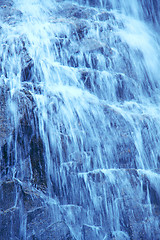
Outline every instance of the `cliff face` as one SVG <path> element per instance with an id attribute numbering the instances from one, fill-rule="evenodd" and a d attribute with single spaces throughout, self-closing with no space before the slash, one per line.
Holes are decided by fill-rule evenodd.
<path id="1" fill-rule="evenodd" d="M 159 96 L 160 89 L 159 76 L 159 59 L 160 49 L 156 29 L 152 29 L 158 18 L 158 12 L 153 22 L 152 15 L 155 11 L 155 5 L 149 2 L 152 10 L 148 13 L 148 4 L 138 17 L 130 10 L 131 17 L 125 15 L 128 8 L 123 2 L 97 1 L 80 2 L 76 1 L 50 1 L 46 2 L 0 1 L 0 38 L 1 46 L 0 53 L 0 106 L 0 239 L 25 239 L 88 240 L 133 239 L 156 240 L 160 239 L 159 229 L 160 219 L 160 197 L 159 190 L 160 178 L 159 174 L 160 162 L 159 144 L 160 140 Z M 140 6 L 144 8 L 144 2 L 140 1 Z M 147 19 L 143 16 L 148 16 L 146 24 L 142 19 Z M 119 12 L 112 9 L 119 8 Z"/>

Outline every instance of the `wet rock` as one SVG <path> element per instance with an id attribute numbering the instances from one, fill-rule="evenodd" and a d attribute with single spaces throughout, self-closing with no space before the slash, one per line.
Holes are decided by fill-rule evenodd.
<path id="1" fill-rule="evenodd" d="M 92 84 L 93 86 L 92 81 L 92 76 L 91 72 L 87 71 L 83 70 L 85 71 L 82 71 L 80 72 L 81 76 L 81 78 L 85 86 L 88 90 L 91 90 Z"/>
<path id="2" fill-rule="evenodd" d="M 156 176 L 157 180 L 156 184 L 155 182 L 152 183 L 149 178 L 148 176 L 147 178 L 147 174 L 144 174 L 143 179 L 143 186 L 144 196 L 144 200 L 142 201 L 146 202 L 147 200 L 147 198 L 149 198 L 151 203 L 152 204 L 156 206 L 160 209 L 160 196 L 159 191 L 157 187 L 158 187 L 158 186 L 157 182 L 158 183 L 160 182 L 158 178 L 159 175 Z"/>
<path id="3" fill-rule="evenodd" d="M 83 235 L 82 239 L 84 240 L 88 240 L 90 239 L 97 240 L 99 237 L 99 239 L 103 239 L 104 238 L 104 234 L 101 228 L 102 227 L 95 226 L 83 225 L 82 232 L 82 237 Z"/>
<path id="4" fill-rule="evenodd" d="M 85 3 L 90 3 L 88 4 L 92 7 L 100 7 L 101 5 L 101 1 L 99 0 L 88 0 L 90 1 L 84 0 L 83 3 L 87 4 Z"/>
<path id="5" fill-rule="evenodd" d="M 0 235 L 2 240 L 5 240 L 6 238 L 11 239 L 18 239 L 23 236 L 21 236 L 21 226 L 23 225 L 22 218 L 23 218 L 22 213 L 20 210 L 19 203 L 20 203 L 21 187 L 16 181 L 4 181 L 0 183 L 0 197 L 1 195 L 0 202 L 1 207 L 0 210 Z"/>
<path id="6" fill-rule="evenodd" d="M 72 56 L 71 56 L 69 60 L 68 61 L 68 65 L 75 68 L 78 67 L 78 63 L 77 59 Z"/>
<path id="7" fill-rule="evenodd" d="M 46 181 L 45 166 L 45 158 L 44 156 L 45 152 L 43 143 L 41 138 L 40 137 L 38 138 L 35 136 L 33 136 L 31 140 L 30 147 L 30 155 L 32 168 L 33 176 L 33 180 L 32 180 L 34 184 L 39 185 L 46 185 Z"/>
<path id="8" fill-rule="evenodd" d="M 75 240 L 75 239 L 72 235 L 68 227 L 65 223 L 61 221 L 57 222 L 52 221 L 52 219 L 49 212 L 50 210 L 45 207 L 41 207 L 31 211 L 27 212 L 24 214 L 20 208 L 14 208 L 5 212 L 0 212 L 0 232 L 1 240 L 12 239 L 13 239 L 17 240 L 22 238 L 23 239 L 31 240 L 35 239 L 52 240 L 54 239 L 59 240 L 65 239 L 66 240 Z M 27 222 L 27 230 L 26 227 L 26 220 Z M 34 211 L 34 216 L 33 214 Z"/>
<path id="9" fill-rule="evenodd" d="M 114 15 L 108 12 L 103 12 L 99 14 L 97 15 L 99 16 L 97 16 L 100 21 L 106 21 L 112 19 L 114 19 L 115 21 L 115 19 Z"/>
<path id="10" fill-rule="evenodd" d="M 158 0 L 152 1 L 154 0 L 149 1 L 146 5 L 144 0 L 140 0 L 140 2 L 142 6 L 143 10 L 144 18 L 146 21 L 149 21 L 156 25 L 158 24 L 160 17 L 159 13 L 160 5 Z"/>
<path id="11" fill-rule="evenodd" d="M 41 236 L 40 235 L 41 239 L 47 240 L 51 239 L 50 240 L 54 239 L 59 240 L 63 239 L 70 240 L 75 240 L 75 239 L 72 235 L 67 225 L 63 222 L 58 222 L 56 223 L 55 223 L 51 225 L 47 228 L 46 228 L 44 232 Z"/>
<path id="12" fill-rule="evenodd" d="M 116 92 L 117 99 L 121 101 L 130 100 L 134 99 L 135 98 L 134 96 L 137 91 L 138 88 L 136 83 L 135 83 L 134 79 L 128 78 L 120 74 L 117 74 L 116 77 L 117 81 Z"/>
<path id="13" fill-rule="evenodd" d="M 52 207 L 50 205 L 50 209 L 49 207 L 41 206 L 43 207 L 36 208 L 31 211 L 28 212 L 27 217 L 27 239 L 37 238 L 46 239 L 51 239 L 51 237 L 53 237 L 52 239 L 54 239 L 53 235 L 54 236 L 56 236 L 56 224 L 54 221 L 54 216 L 53 216 L 51 211 Z M 60 225 L 58 230 L 58 223 L 57 226 L 57 237 L 58 235 L 58 231 L 61 231 L 61 234 L 65 236 L 65 228 L 63 233 L 63 228 L 65 225 L 65 222 L 64 225 L 61 225 Z M 55 206 L 53 210 L 55 210 L 55 214 L 60 214 L 56 209 L 59 209 Z M 60 216 L 62 215 L 58 215 L 60 220 Z M 62 226 L 61 230 L 60 228 Z"/>
<path id="14" fill-rule="evenodd" d="M 89 172 L 88 175 L 89 179 L 90 179 L 94 182 L 99 183 L 105 181 L 106 177 L 105 179 L 105 174 L 101 171 L 97 171 L 93 172 Z"/>
<path id="15" fill-rule="evenodd" d="M 6 211 L 8 209 L 14 208 L 16 205 L 16 198 L 17 190 L 18 190 L 16 185 L 15 182 L 11 181 L 6 181 L 8 182 L 1 182 L 0 185 L 0 211 Z"/>
<path id="16" fill-rule="evenodd" d="M 33 61 L 27 52 L 26 48 L 24 46 L 22 53 L 21 52 L 22 56 L 22 61 L 21 59 L 22 64 L 21 77 L 21 81 L 24 82 L 33 80 L 34 72 L 34 63 Z"/>
<path id="17" fill-rule="evenodd" d="M 38 191 L 29 184 L 15 180 L 13 181 L 6 181 L 0 182 L 0 232 L 1 240 L 6 240 L 7 236 L 10 239 L 35 239 L 34 237 L 42 239 L 74 239 L 71 234 L 69 229 L 65 223 L 66 222 L 62 222 L 62 217 L 60 211 L 59 206 L 54 203 L 49 205 L 45 204 L 45 200 L 42 195 L 41 191 Z"/>
<path id="18" fill-rule="evenodd" d="M 125 139 L 122 143 L 118 143 L 116 147 L 116 154 L 118 158 L 119 163 L 119 167 L 128 167 L 135 168 L 136 166 L 136 157 L 138 153 L 138 152 L 134 143 L 131 138 L 125 138 Z"/>
<path id="19" fill-rule="evenodd" d="M 154 120 L 148 116 L 143 115 L 140 122 L 141 128 L 141 134 L 143 145 L 143 149 L 145 158 L 149 158 L 151 163 L 152 163 L 152 168 L 159 168 L 159 161 L 155 161 L 155 156 L 153 155 L 153 151 L 156 155 L 157 153 L 157 159 L 158 157 L 159 151 L 157 151 L 157 147 L 159 144 L 159 136 L 157 127 L 159 124 L 157 121 L 157 119 L 154 119 Z M 159 160 L 158 158 L 157 160 Z"/>
<path id="20" fill-rule="evenodd" d="M 139 235 L 144 239 L 152 239 L 154 235 L 157 236 L 158 232 L 156 227 L 159 221 L 158 214 L 158 207 L 155 208 L 155 202 L 158 203 L 159 201 L 157 197 L 157 193 L 155 196 L 155 187 L 149 179 L 147 184 L 145 178 L 145 177 L 140 170 L 134 169 L 105 169 L 94 172 L 96 171 L 84 173 L 84 177 L 86 185 L 90 191 L 94 192 L 94 198 L 90 199 L 89 193 L 85 195 L 86 188 L 83 189 L 83 195 L 82 199 L 85 199 L 84 207 L 86 204 L 95 209 L 95 216 L 90 213 L 90 222 L 92 218 L 91 228 L 95 230 L 96 228 L 95 226 L 102 224 L 103 229 L 106 229 L 106 225 L 108 228 L 105 233 L 108 237 L 105 239 L 112 239 L 111 237 L 118 239 L 137 239 Z M 113 222 L 117 223 L 116 222 L 117 211 L 119 212 L 119 216 L 120 226 L 121 232 L 114 232 L 108 227 L 110 226 L 107 211 L 111 211 L 113 215 Z M 101 216 L 99 216 L 96 211 L 100 212 L 100 208 L 104 210 Z M 145 231 L 145 225 L 148 229 L 152 229 L 152 233 Z M 86 234 L 90 235 L 90 228 L 86 230 Z M 98 216 L 101 218 L 103 214 L 103 221 L 101 222 Z M 142 189 L 143 183 L 147 188 Z M 111 230 L 112 233 L 109 238 L 109 231 Z M 122 187 L 119 190 L 119 184 Z M 149 178 L 149 173 L 146 172 Z M 151 184 L 152 188 L 148 186 Z M 117 210 L 121 208 L 120 212 Z M 154 209 L 154 215 L 152 209 L 150 208 Z M 113 198 L 115 202 L 113 204 Z M 108 207 L 106 210 L 106 205 Z M 96 231 L 94 235 L 96 236 Z M 83 174 L 80 175 L 83 177 Z"/>
<path id="21" fill-rule="evenodd" d="M 26 66 L 22 69 L 21 77 L 22 79 L 22 83 L 24 81 L 28 81 L 32 80 L 33 73 L 33 69 L 34 65 L 33 61 L 31 59 L 27 62 Z"/>
<path id="22" fill-rule="evenodd" d="M 113 69 L 114 67 L 115 72 L 119 73 L 123 73 L 124 74 L 131 79 L 135 79 L 136 81 L 137 77 L 136 68 L 135 64 L 132 60 L 130 53 L 129 46 L 127 43 L 122 42 L 122 40 L 117 37 L 114 36 L 115 40 L 114 39 L 115 43 L 111 43 L 113 44 L 112 47 L 114 47 L 116 49 L 116 53 L 113 60 L 112 65 Z M 122 53 L 123 51 L 123 55 Z M 135 54 L 137 54 L 136 52 Z"/>
<path id="23" fill-rule="evenodd" d="M 19 240 L 21 236 L 20 231 L 20 222 L 21 220 L 19 215 L 19 211 L 16 207 L 5 212 L 0 212 L 0 232 L 1 240 L 12 239 Z"/>
<path id="24" fill-rule="evenodd" d="M 94 9 L 89 8 L 78 6 L 79 5 L 69 4 L 68 3 L 66 4 L 61 5 L 63 6 L 62 10 L 60 10 L 59 9 L 58 14 L 64 17 L 70 18 L 74 18 L 83 19 L 93 18 L 93 16 L 98 12 Z"/>
<path id="25" fill-rule="evenodd" d="M 28 90 L 22 89 L 23 90 L 18 90 L 12 95 L 12 101 L 6 93 L 4 98 L 3 94 L 1 94 L 1 104 L 0 110 L 1 116 L 0 120 L 1 132 L 0 138 L 1 142 L 1 163 L 0 165 L 1 177 L 12 178 L 13 173 L 13 169 L 16 165 L 16 176 L 21 177 L 19 178 L 25 177 L 25 173 L 22 169 L 22 165 L 26 165 L 26 172 L 31 176 L 29 173 L 31 171 L 30 168 L 28 154 L 29 156 L 31 137 L 34 131 L 34 122 L 33 111 L 35 104 L 32 94 Z M 11 105 L 11 107 L 7 106 L 9 102 Z M 14 140 L 17 143 L 15 148 Z M 10 109 L 10 114 L 7 113 Z M 16 151 L 18 147 L 19 151 Z M 8 120 L 8 115 L 10 117 Z"/>
<path id="26" fill-rule="evenodd" d="M 13 103 L 13 108 L 15 107 L 16 112 L 17 110 L 17 116 L 16 116 L 19 120 L 23 118 L 24 116 L 29 118 L 33 117 L 33 110 L 35 107 L 36 106 L 34 100 L 32 93 L 26 89 L 22 89 L 15 91 L 15 92 L 12 97 L 11 102 L 12 105 Z M 17 122 L 17 119 L 16 120 Z"/>
<path id="27" fill-rule="evenodd" d="M 108 131 L 108 136 L 111 136 L 112 140 L 112 145 L 114 141 L 114 145 L 112 147 L 112 151 L 113 155 L 110 156 L 112 160 L 112 166 L 114 162 L 118 168 L 136 168 L 136 158 L 138 155 L 138 151 L 135 145 L 135 143 L 133 137 L 133 130 L 131 125 L 130 124 L 121 113 L 113 109 L 112 109 L 108 106 L 104 106 L 104 111 L 106 118 L 107 121 L 110 125 L 110 131 Z"/>
<path id="28" fill-rule="evenodd" d="M 11 134 L 13 130 L 13 125 L 11 124 L 11 120 L 9 115 L 8 114 L 9 103 L 8 100 L 10 94 L 9 91 L 9 87 L 7 86 L 7 82 L 6 84 L 2 78 L 1 80 L 2 82 L 0 86 L 0 147 L 5 144 L 7 139 Z"/>
<path id="29" fill-rule="evenodd" d="M 58 17 L 52 18 L 52 22 L 55 24 L 63 23 L 69 31 L 65 38 L 61 38 L 58 34 L 56 40 L 53 41 L 55 56 L 57 56 L 57 60 L 63 65 L 68 65 L 75 68 L 84 67 L 93 69 L 104 70 L 105 66 L 103 60 L 106 64 L 107 69 L 110 64 L 110 59 L 112 55 L 112 51 L 110 47 L 105 43 L 109 42 L 107 35 L 106 37 L 108 31 L 106 26 L 102 28 L 103 34 L 99 33 L 104 37 L 104 39 L 101 37 L 102 42 L 93 37 L 92 39 L 91 35 L 92 29 L 99 29 L 99 23 L 95 21 L 97 12 L 95 9 L 89 8 L 85 8 L 72 4 L 67 5 L 63 5 L 62 9 L 58 10 Z M 86 13 L 87 19 L 78 12 L 82 12 L 82 8 Z M 88 22 L 87 18 L 93 17 L 93 21 Z M 64 18 L 60 18 L 61 15 Z M 68 19 L 66 20 L 66 15 Z"/>
<path id="30" fill-rule="evenodd" d="M 76 31 L 80 40 L 81 40 L 87 36 L 89 30 L 89 26 L 87 26 L 87 22 L 81 21 L 80 22 L 76 22 Z"/>

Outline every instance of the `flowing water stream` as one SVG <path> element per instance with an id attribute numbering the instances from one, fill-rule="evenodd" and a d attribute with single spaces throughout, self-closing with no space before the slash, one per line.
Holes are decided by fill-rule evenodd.
<path id="1" fill-rule="evenodd" d="M 160 240 L 160 234 L 160 96 L 160 64 L 159 13 L 160 7 L 158 1 L 129 0 L 99 0 L 95 1 L 87 0 L 63 1 L 45 0 L 17 0 L 13 1 L 0 1 L 1 13 L 0 26 L 0 70 L 1 102 L 0 109 L 5 130 L 1 128 L 1 169 L 0 173 L 1 189 L 5 181 L 16 182 L 14 205 L 18 212 L 17 218 L 20 223 L 14 222 L 15 211 L 5 220 L 1 220 L 0 239 L 35 239 L 44 239 L 108 240 L 112 239 L 121 240 Z M 33 201 L 38 195 L 43 201 L 42 207 L 49 206 L 50 225 L 45 224 L 47 217 L 42 217 L 43 221 L 35 219 L 40 203 L 35 201 L 34 209 L 28 209 L 21 190 L 34 195 L 29 201 Z M 53 236 L 53 230 L 48 232 L 51 226 L 55 223 L 63 220 L 70 231 L 70 235 L 62 238 L 60 233 Z M 5 194 L 3 189 L 1 200 L 5 199 Z M 7 109 L 4 110 L 2 95 Z M 8 220 L 8 227 L 3 227 Z M 13 226 L 19 224 L 18 230 Z M 60 232 L 66 231 L 63 227 Z M 6 140 L 2 143 L 4 135 Z"/>

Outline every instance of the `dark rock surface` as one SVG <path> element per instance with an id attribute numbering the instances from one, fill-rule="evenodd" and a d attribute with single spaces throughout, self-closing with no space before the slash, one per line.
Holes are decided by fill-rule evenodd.
<path id="1" fill-rule="evenodd" d="M 1 197 L 0 202 L 1 207 L 0 212 L 0 231 L 1 239 L 11 238 L 16 239 L 22 238 L 23 239 L 55 239 L 59 240 L 64 239 L 74 239 L 72 236 L 68 227 L 62 219 L 62 216 L 58 205 L 52 204 L 49 205 L 45 204 L 44 199 L 40 192 L 33 188 L 32 189 L 25 186 L 25 184 L 21 185 L 21 183 L 17 181 L 6 181 L 0 183 L 0 193 Z"/>
<path id="2" fill-rule="evenodd" d="M 1 146 L 5 144 L 7 139 L 11 134 L 13 130 L 13 127 L 11 123 L 10 124 L 10 119 L 8 115 L 7 114 L 7 110 L 9 106 L 8 105 L 9 89 L 7 85 L 4 81 L 5 80 L 1 79 L 2 82 L 0 86 L 0 114 L 0 146 Z"/>

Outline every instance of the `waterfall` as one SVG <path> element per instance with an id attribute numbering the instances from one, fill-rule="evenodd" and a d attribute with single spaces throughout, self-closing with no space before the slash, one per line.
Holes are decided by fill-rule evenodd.
<path id="1" fill-rule="evenodd" d="M 159 15 L 160 5 L 158 0 L 133 0 L 129 1 L 125 0 L 72 0 L 68 1 L 62 0 L 8 0 L 0 2 L 0 143 L 0 240 L 15 239 L 31 240 L 35 239 L 76 240 L 160 240 L 160 194 L 159 190 L 160 182 L 160 113 L 160 85 L 159 74 L 160 64 Z"/>

